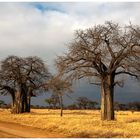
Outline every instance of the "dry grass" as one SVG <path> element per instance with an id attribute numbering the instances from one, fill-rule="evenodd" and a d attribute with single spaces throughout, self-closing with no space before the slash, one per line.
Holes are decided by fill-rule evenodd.
<path id="1" fill-rule="evenodd" d="M 64 112 L 64 116 L 60 118 L 59 111 L 59 110 L 36 109 L 35 109 L 31 109 L 31 113 L 19 114 L 10 114 L 10 111 L 6 110 L 0 111 L 0 120 L 9 122 L 13 122 L 18 123 L 24 125 L 40 128 L 48 131 L 49 132 L 56 132 L 62 134 L 66 137 L 84 137 L 89 138 L 87 137 L 102 138 L 104 137 L 109 138 L 137 138 L 135 137 L 140 138 L 140 112 L 135 112 L 133 113 L 129 111 L 122 111 L 116 112 L 116 120 L 114 121 L 101 121 L 100 118 L 100 111 L 82 110 L 65 110 Z"/>

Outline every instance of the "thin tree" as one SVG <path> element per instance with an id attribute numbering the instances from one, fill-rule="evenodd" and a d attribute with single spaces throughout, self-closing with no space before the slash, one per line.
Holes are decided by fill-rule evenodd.
<path id="1" fill-rule="evenodd" d="M 140 61 L 140 26 L 133 25 L 131 24 L 127 26 L 121 27 L 116 23 L 111 22 L 107 22 L 102 25 L 96 25 L 92 28 L 84 30 L 77 30 L 75 34 L 75 39 L 69 45 L 69 50 L 64 56 L 60 56 L 56 59 L 56 63 L 58 67 L 60 72 L 67 74 L 71 79 L 75 79 L 88 78 L 90 83 L 101 86 L 101 120 L 114 120 L 114 108 L 113 104 L 114 100 L 114 86 L 117 85 L 122 86 L 121 80 L 121 76 L 118 76 L 123 74 L 138 78 L 138 73 Z"/>
<path id="2" fill-rule="evenodd" d="M 63 96 L 67 93 L 65 92 L 69 92 L 69 93 L 73 91 L 71 90 L 72 84 L 68 81 L 66 80 L 68 79 L 61 78 L 64 76 L 60 75 L 58 75 L 53 77 L 52 76 L 51 81 L 50 79 L 48 83 L 47 84 L 47 88 L 48 86 L 49 90 L 53 92 L 53 94 L 57 95 L 59 98 L 60 108 L 61 112 L 60 110 L 60 115 L 62 118 L 63 114 Z"/>

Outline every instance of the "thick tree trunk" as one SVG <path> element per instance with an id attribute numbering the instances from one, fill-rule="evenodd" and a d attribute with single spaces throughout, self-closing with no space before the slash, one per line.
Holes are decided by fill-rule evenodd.
<path id="1" fill-rule="evenodd" d="M 11 112 L 15 114 L 23 113 L 26 112 L 30 112 L 30 97 L 25 97 L 27 96 L 23 95 L 20 97 L 19 98 L 19 93 L 16 93 L 16 97 L 14 103 L 14 105 L 12 107 L 12 111 Z"/>
<path id="2" fill-rule="evenodd" d="M 30 107 L 31 93 L 31 88 L 26 87 L 26 85 L 23 85 L 22 90 L 23 90 L 22 93 L 24 97 L 23 99 L 23 103 L 24 107 L 23 105 L 24 109 L 23 107 L 23 112 L 30 112 Z"/>
<path id="3" fill-rule="evenodd" d="M 60 115 L 62 118 L 63 114 L 63 99 L 61 94 L 60 96 L 60 108 L 61 110 Z"/>
<path id="4" fill-rule="evenodd" d="M 30 112 L 29 108 L 28 97 L 26 93 L 24 93 L 23 104 L 24 105 L 23 108 L 23 112 Z"/>
<path id="5" fill-rule="evenodd" d="M 16 91 L 15 94 L 14 106 L 12 107 L 11 112 L 12 113 L 16 114 L 23 113 L 23 108 L 22 97 L 20 91 Z"/>
<path id="6" fill-rule="evenodd" d="M 31 100 L 30 102 L 31 98 L 29 94 L 27 97 L 27 102 L 26 111 L 24 112 L 30 112 L 30 104 Z"/>
<path id="7" fill-rule="evenodd" d="M 114 120 L 114 104 L 113 106 L 114 98 L 113 100 L 114 96 L 113 98 L 114 94 L 114 87 L 113 85 L 114 81 L 114 77 L 109 75 L 107 76 L 106 77 L 102 79 L 101 90 L 101 119 L 104 120 Z"/>
<path id="8" fill-rule="evenodd" d="M 107 104 L 106 101 L 107 103 L 106 99 L 106 95 L 104 89 L 104 83 L 102 80 L 101 87 L 101 120 L 106 120 L 107 118 Z"/>
<path id="9" fill-rule="evenodd" d="M 15 95 L 13 102 L 13 104 L 11 112 L 16 114 L 26 112 L 30 112 L 30 106 L 31 94 L 31 90 L 30 88 L 28 89 L 25 84 L 22 84 L 22 85 L 18 87 L 14 95 Z"/>
<path id="10" fill-rule="evenodd" d="M 11 104 L 11 108 L 13 108 L 15 103 L 15 98 L 14 98 L 15 96 L 14 97 L 12 96 L 12 104 Z M 15 94 L 14 94 L 15 95 Z"/>
<path id="11" fill-rule="evenodd" d="M 26 97 L 27 98 L 25 94 L 23 92 L 22 95 L 22 100 L 21 98 L 22 102 L 22 112 L 25 112 L 26 106 L 26 99 L 27 101 Z"/>

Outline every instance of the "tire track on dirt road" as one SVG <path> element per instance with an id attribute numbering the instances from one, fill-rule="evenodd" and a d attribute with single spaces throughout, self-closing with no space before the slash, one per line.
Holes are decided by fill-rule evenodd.
<path id="1" fill-rule="evenodd" d="M 36 128 L 35 128 L 28 126 L 26 126 L 14 123 L 8 122 L 6 122 L 0 121 L 0 138 L 60 138 L 64 137 L 57 133 L 58 134 L 50 132 L 40 129 Z"/>

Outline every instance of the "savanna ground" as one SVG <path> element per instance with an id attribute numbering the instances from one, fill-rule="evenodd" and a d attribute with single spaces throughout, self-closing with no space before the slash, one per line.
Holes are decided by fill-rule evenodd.
<path id="1" fill-rule="evenodd" d="M 32 108 L 31 113 L 17 114 L 11 114 L 9 110 L 4 109 L 0 109 L 0 137 L 47 137 L 45 138 L 52 137 L 63 137 L 70 138 L 68 137 L 76 138 L 80 137 L 81 138 L 91 138 L 89 137 L 98 138 L 132 138 L 140 138 L 140 112 L 136 112 L 132 113 L 131 111 L 121 111 L 115 112 L 116 120 L 114 121 L 101 121 L 100 118 L 100 111 L 98 110 L 94 111 L 90 110 L 64 110 L 64 116 L 60 118 L 60 112 L 59 110 L 37 109 L 33 109 Z"/>

